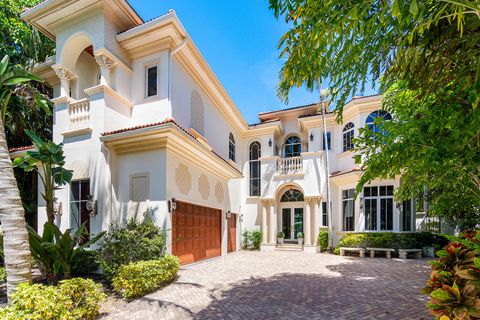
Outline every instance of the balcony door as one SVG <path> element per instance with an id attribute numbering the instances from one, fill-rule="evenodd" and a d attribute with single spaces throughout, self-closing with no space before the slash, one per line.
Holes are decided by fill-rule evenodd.
<path id="1" fill-rule="evenodd" d="M 294 189 L 290 189 L 285 192 L 282 196 L 280 200 L 281 223 L 279 224 L 283 227 L 281 229 L 285 236 L 285 240 L 288 241 L 288 240 L 293 241 L 297 239 L 297 232 L 303 232 L 303 214 L 304 200 L 303 193 L 298 190 Z"/>

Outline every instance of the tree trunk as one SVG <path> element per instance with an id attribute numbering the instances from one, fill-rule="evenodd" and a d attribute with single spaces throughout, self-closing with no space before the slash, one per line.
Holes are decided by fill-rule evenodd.
<path id="1" fill-rule="evenodd" d="M 22 203 L 14 174 L 6 140 L 3 122 L 0 116 L 0 216 L 0 220 L 3 231 L 4 239 L 4 257 L 7 276 L 7 292 L 8 296 L 13 293 L 19 283 L 31 281 L 31 255 L 29 245 L 28 236 Z"/>

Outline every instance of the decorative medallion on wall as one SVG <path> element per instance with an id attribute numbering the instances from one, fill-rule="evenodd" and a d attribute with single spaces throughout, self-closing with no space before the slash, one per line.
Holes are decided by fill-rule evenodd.
<path id="1" fill-rule="evenodd" d="M 215 198 L 216 196 L 217 203 L 222 204 L 224 200 L 224 191 L 223 186 L 221 182 L 217 182 L 215 188 Z"/>
<path id="2" fill-rule="evenodd" d="M 203 174 L 199 177 L 198 182 L 198 190 L 203 200 L 207 200 L 210 195 L 210 184 L 207 176 Z"/>
<path id="3" fill-rule="evenodd" d="M 191 175 L 189 171 L 187 166 L 183 164 L 179 164 L 179 165 L 175 170 L 175 175 L 176 185 L 178 189 L 182 194 L 187 195 L 188 195 L 191 189 Z"/>

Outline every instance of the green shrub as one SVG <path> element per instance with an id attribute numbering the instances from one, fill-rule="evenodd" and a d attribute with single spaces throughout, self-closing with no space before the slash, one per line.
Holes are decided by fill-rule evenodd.
<path id="1" fill-rule="evenodd" d="M 74 278 L 72 279 L 60 281 L 57 286 L 48 286 L 40 284 L 33 284 L 24 283 L 20 284 L 9 300 L 9 305 L 0 310 L 0 318 L 5 320 L 24 319 L 34 320 L 93 319 L 97 316 L 99 312 L 100 302 L 104 301 L 106 297 L 102 290 L 101 285 L 96 283 L 89 279 Z"/>
<path id="2" fill-rule="evenodd" d="M 257 230 L 253 231 L 251 236 L 252 238 L 252 249 L 255 250 L 259 250 L 262 240 L 262 232 Z"/>
<path id="3" fill-rule="evenodd" d="M 442 317 L 448 317 L 448 319 L 480 319 L 480 231 L 474 232 L 466 232 L 457 237 L 448 237 L 451 241 L 445 246 L 443 250 L 437 252 L 439 259 L 431 262 L 432 268 L 431 276 L 422 292 L 429 295 L 430 300 L 427 305 L 433 315 L 438 319 Z"/>
<path id="4" fill-rule="evenodd" d="M 281 231 L 277 233 L 277 238 L 281 238 L 281 239 L 285 238 L 285 234 Z"/>
<path id="5" fill-rule="evenodd" d="M 6 276 L 7 278 L 6 272 L 6 268 L 4 267 L 0 267 L 0 282 L 6 282 Z"/>
<path id="6" fill-rule="evenodd" d="M 131 262 L 153 260 L 161 258 L 165 252 L 165 233 L 150 220 L 140 222 L 131 218 L 126 225 L 112 224 L 109 228 L 109 230 L 100 243 L 98 259 L 98 262 L 106 277 L 111 280 L 116 274 L 121 266 Z"/>
<path id="7" fill-rule="evenodd" d="M 442 236 L 438 236 L 427 232 L 411 233 L 378 232 L 374 232 L 370 233 L 352 233 L 344 235 L 340 241 L 338 247 L 359 247 L 363 248 L 370 247 L 389 248 L 398 249 L 402 248 L 406 249 L 413 248 L 421 248 L 425 246 L 432 246 L 437 243 L 444 243 L 446 239 Z"/>
<path id="8" fill-rule="evenodd" d="M 304 236 L 303 232 L 298 232 L 297 234 L 297 238 L 302 239 L 304 238 Z"/>
<path id="9" fill-rule="evenodd" d="M 255 230 L 253 231 L 244 231 L 242 234 L 242 249 L 247 250 L 259 250 L 262 240 L 262 232 L 260 231 Z"/>
<path id="10" fill-rule="evenodd" d="M 318 235 L 318 244 L 321 250 L 321 251 L 325 251 L 328 247 L 328 231 L 321 228 Z"/>
<path id="11" fill-rule="evenodd" d="M 179 259 L 174 256 L 165 256 L 157 260 L 143 261 L 133 262 L 120 268 L 112 283 L 115 290 L 119 293 L 121 293 L 124 298 L 129 299 L 142 296 L 155 290 L 162 286 L 171 282 L 175 279 L 180 266 Z"/>
<path id="12" fill-rule="evenodd" d="M 86 275 L 96 273 L 99 267 L 97 262 L 98 256 L 98 251 L 94 250 L 85 249 L 80 251 L 76 254 L 72 260 L 71 271 L 74 276 L 82 275 Z"/>

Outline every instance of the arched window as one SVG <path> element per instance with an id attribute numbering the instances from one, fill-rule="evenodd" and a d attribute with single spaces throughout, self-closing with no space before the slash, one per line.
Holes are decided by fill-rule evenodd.
<path id="1" fill-rule="evenodd" d="M 353 141 L 354 133 L 354 124 L 351 122 L 350 122 L 346 124 L 343 129 L 343 150 L 344 152 L 350 150 L 354 147 Z"/>
<path id="2" fill-rule="evenodd" d="M 235 141 L 234 137 L 232 133 L 230 133 L 229 136 L 229 159 L 235 162 Z"/>
<path id="3" fill-rule="evenodd" d="M 193 90 L 191 94 L 191 126 L 194 130 L 203 135 L 204 135 L 204 107 L 202 99 L 199 93 L 195 90 Z"/>
<path id="4" fill-rule="evenodd" d="M 368 116 L 366 120 L 366 124 L 371 131 L 376 132 L 380 132 L 382 124 L 380 123 L 376 123 L 375 119 L 379 118 L 383 118 L 385 120 L 390 120 L 392 119 L 391 114 L 386 111 L 382 110 L 378 110 L 373 112 Z"/>
<path id="5" fill-rule="evenodd" d="M 261 156 L 261 146 L 259 142 L 255 141 L 250 144 L 249 153 L 250 165 L 250 196 L 260 196 L 261 180 L 260 173 L 261 175 L 261 163 L 259 159 Z"/>
<path id="6" fill-rule="evenodd" d="M 289 189 L 291 190 L 287 190 L 282 196 L 280 201 L 283 202 L 289 202 L 304 201 L 304 197 L 302 192 L 298 190 L 294 189 Z"/>
<path id="7" fill-rule="evenodd" d="M 301 141 L 299 137 L 297 136 L 291 136 L 286 139 L 284 149 L 284 155 L 286 158 L 291 157 L 295 157 L 300 156 L 302 147 Z"/>

